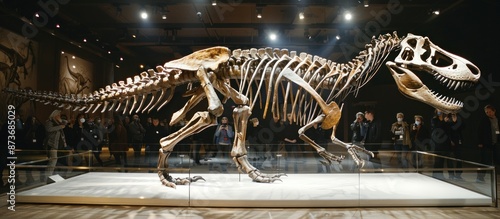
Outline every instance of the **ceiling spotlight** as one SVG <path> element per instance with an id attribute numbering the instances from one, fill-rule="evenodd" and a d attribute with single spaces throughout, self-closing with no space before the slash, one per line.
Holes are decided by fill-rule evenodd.
<path id="1" fill-rule="evenodd" d="M 352 14 L 348 11 L 347 10 L 344 14 L 345 21 L 346 20 L 351 20 L 352 18 Z"/>
<path id="2" fill-rule="evenodd" d="M 440 13 L 440 11 L 439 10 L 435 10 L 431 12 L 435 15 L 439 15 Z"/>
<path id="3" fill-rule="evenodd" d="M 212 4 L 211 2 L 212 6 L 216 6 L 217 5 L 217 1 L 216 0 L 212 0 Z"/>
<path id="4" fill-rule="evenodd" d="M 262 8 L 258 8 L 256 9 L 257 17 L 257 18 L 261 19 L 262 17 Z"/>
<path id="5" fill-rule="evenodd" d="M 60 28 L 60 25 L 58 24 L 56 24 L 56 28 Z"/>
<path id="6" fill-rule="evenodd" d="M 364 0 L 363 3 L 364 7 L 369 7 L 369 0 Z"/>
<path id="7" fill-rule="evenodd" d="M 300 12 L 299 15 L 299 19 L 302 20 L 304 19 L 304 12 Z"/>
<path id="8" fill-rule="evenodd" d="M 340 35 L 336 35 L 335 37 L 338 41 L 339 40 L 341 39 Z"/>
<path id="9" fill-rule="evenodd" d="M 166 20 L 167 18 L 167 13 L 168 9 L 164 8 L 167 6 L 163 7 L 160 7 L 160 11 L 162 20 Z"/>
<path id="10" fill-rule="evenodd" d="M 275 41 L 277 39 L 277 35 L 275 33 L 271 33 L 269 36 L 270 40 Z"/>
<path id="11" fill-rule="evenodd" d="M 140 15 L 142 19 L 147 19 L 148 17 L 148 13 L 147 12 L 143 7 L 140 12 Z"/>
<path id="12" fill-rule="evenodd" d="M 87 39 L 85 38 L 84 37 L 83 42 L 87 42 Z"/>

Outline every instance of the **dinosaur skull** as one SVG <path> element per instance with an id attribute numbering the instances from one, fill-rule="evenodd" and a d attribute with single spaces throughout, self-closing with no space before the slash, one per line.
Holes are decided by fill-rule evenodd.
<path id="1" fill-rule="evenodd" d="M 428 88 L 413 71 L 422 71 L 433 75 L 435 80 L 437 80 L 449 89 L 456 89 L 469 86 L 477 82 L 480 76 L 480 70 L 473 64 L 467 60 L 444 50 L 435 45 L 426 37 L 410 34 L 401 41 L 401 50 L 394 62 L 387 62 L 386 65 L 389 69 L 401 93 L 409 97 L 428 104 L 445 112 L 458 112 L 464 104 L 452 97 L 448 97 L 438 93 Z"/>

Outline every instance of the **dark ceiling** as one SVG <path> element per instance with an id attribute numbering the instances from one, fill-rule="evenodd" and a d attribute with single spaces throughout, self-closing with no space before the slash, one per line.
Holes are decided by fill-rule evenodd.
<path id="1" fill-rule="evenodd" d="M 344 61 L 351 58 L 344 48 L 339 45 L 353 45 L 362 50 L 355 40 L 366 42 L 361 36 L 369 36 L 396 31 L 402 36 L 409 32 L 422 35 L 434 32 L 454 34 L 454 29 L 463 27 L 472 28 L 469 24 L 465 25 L 462 16 L 466 16 L 466 12 L 477 11 L 477 5 L 482 8 L 497 7 L 499 1 L 491 0 L 468 1 L 463 0 L 368 0 L 369 6 L 364 8 L 364 0 L 290 0 L 286 1 L 272 0 L 264 1 L 218 0 L 217 6 L 212 6 L 211 0 L 173 0 L 169 1 L 151 0 L 48 0 L 44 1 L 22 0 L 4 0 L 0 2 L 3 18 L 20 19 L 30 24 L 36 21 L 34 16 L 37 12 L 49 14 L 46 25 L 39 25 L 42 30 L 80 46 L 90 48 L 114 59 L 124 56 L 144 60 L 153 66 L 182 56 L 199 49 L 217 45 L 227 46 L 232 49 L 239 48 L 279 47 L 323 56 L 334 61 Z M 347 10 L 351 10 L 354 16 L 350 22 L 346 22 L 341 15 Z M 271 42 L 266 35 L 272 32 L 278 33 L 278 42 Z M 141 9 L 147 10 L 150 17 L 143 21 L 138 14 Z M 262 19 L 256 17 L 258 9 L 262 9 Z M 431 14 L 432 10 L 440 10 L 440 15 Z M 479 16 L 496 16 L 476 12 Z M 299 14 L 303 10 L 304 19 L 299 19 Z M 337 35 L 342 36 L 340 40 L 335 39 Z M 166 19 L 162 19 L 162 14 L 166 14 Z M 55 28 L 58 23 L 61 28 Z M 45 6 L 39 2 L 46 2 Z"/>

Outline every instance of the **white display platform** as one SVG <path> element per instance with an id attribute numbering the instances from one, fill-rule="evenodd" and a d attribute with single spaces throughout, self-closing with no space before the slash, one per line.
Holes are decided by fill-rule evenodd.
<path id="1" fill-rule="evenodd" d="M 189 185 L 180 185 L 175 189 L 163 186 L 160 182 L 156 173 L 115 173 L 91 172 L 68 179 L 17 193 L 16 203 L 88 204 L 111 205 L 189 206 L 194 207 L 344 207 L 403 206 L 491 206 L 492 201 L 490 197 L 417 173 L 367 173 L 359 174 L 353 173 L 331 174 L 292 174 L 282 177 L 282 182 L 278 181 L 273 183 L 260 183 L 252 182 L 250 178 L 243 174 L 215 174 L 211 173 L 195 174 L 203 177 L 207 180 L 194 182 Z M 188 174 L 171 174 L 175 177 L 186 177 Z"/>

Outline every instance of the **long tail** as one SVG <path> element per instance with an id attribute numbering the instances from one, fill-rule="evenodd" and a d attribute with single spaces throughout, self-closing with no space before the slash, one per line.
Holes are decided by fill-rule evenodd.
<path id="1" fill-rule="evenodd" d="M 65 95 L 58 93 L 50 91 L 35 91 L 28 89 L 19 89 L 4 88 L 3 92 L 20 98 L 29 100 L 43 103 L 45 105 L 52 105 L 56 106 L 60 108 L 67 107 L 79 107 L 88 106 L 87 99 L 88 99 L 87 94 L 77 94 L 79 95 L 71 94 L 67 94 Z"/>
<path id="2" fill-rule="evenodd" d="M 100 108 L 102 112 L 114 110 L 116 111 L 123 110 L 124 115 L 127 112 L 142 112 L 155 108 L 158 110 L 171 100 L 173 95 L 175 86 L 167 81 L 170 74 L 175 74 L 175 72 L 166 73 L 162 67 L 157 67 L 158 72 L 153 70 L 149 70 L 131 78 L 127 78 L 127 81 L 121 81 L 105 87 L 88 94 L 65 94 L 49 91 L 35 91 L 27 89 L 18 89 L 5 88 L 2 92 L 24 99 L 42 103 L 45 105 L 52 105 L 57 107 L 75 111 L 81 111 L 86 113 L 95 112 Z M 157 102 L 163 102 L 159 107 Z M 161 85 L 157 82 L 163 82 Z M 164 95 L 168 92 L 171 92 L 167 95 Z M 145 102 L 149 99 L 149 103 Z"/>

